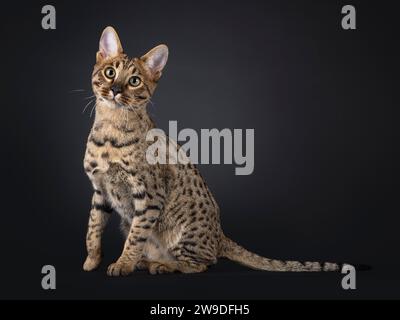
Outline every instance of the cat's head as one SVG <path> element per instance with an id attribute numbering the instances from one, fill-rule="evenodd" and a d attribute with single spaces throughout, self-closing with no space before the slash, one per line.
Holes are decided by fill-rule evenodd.
<path id="1" fill-rule="evenodd" d="M 123 53 L 122 45 L 116 32 L 111 26 L 104 29 L 100 39 L 99 48 L 96 57 L 96 62 L 92 76 L 92 87 L 94 93 L 98 99 L 111 108 L 132 108 L 145 106 L 151 97 L 154 91 L 168 58 L 168 49 L 166 45 L 159 45 L 151 50 L 140 58 L 130 58 Z"/>

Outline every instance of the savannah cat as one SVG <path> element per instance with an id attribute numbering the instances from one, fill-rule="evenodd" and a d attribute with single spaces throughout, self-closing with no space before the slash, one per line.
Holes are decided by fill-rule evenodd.
<path id="1" fill-rule="evenodd" d="M 204 180 L 195 166 L 191 164 L 159 164 L 151 165 L 146 161 L 145 152 L 150 143 L 146 141 L 146 133 L 156 126 L 146 113 L 146 106 L 154 92 L 168 58 L 168 49 L 166 45 L 159 45 L 140 58 L 130 58 L 124 54 L 118 35 L 112 27 L 106 27 L 101 36 L 92 77 L 92 86 L 96 99 L 96 111 L 95 120 L 88 138 L 84 164 L 84 168 L 94 188 L 86 241 L 88 255 L 82 269 L 89 271 L 95 269 L 101 262 L 101 239 L 103 231 L 112 212 L 118 213 L 121 218 L 121 228 L 126 238 L 122 253 L 116 262 L 108 267 L 107 274 L 111 276 L 129 275 L 135 269 L 146 269 L 152 274 L 172 272 L 194 273 L 205 271 L 209 265 L 215 264 L 218 257 L 225 257 L 252 268 L 270 271 L 339 271 L 342 265 L 334 263 L 284 261 L 265 258 L 246 250 L 225 236 L 220 225 L 219 208 Z"/>

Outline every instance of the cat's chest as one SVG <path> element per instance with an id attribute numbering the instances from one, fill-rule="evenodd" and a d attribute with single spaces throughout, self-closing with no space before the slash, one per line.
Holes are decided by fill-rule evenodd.
<path id="1" fill-rule="evenodd" d="M 96 172 L 99 174 L 107 172 L 110 165 L 110 163 L 121 163 L 123 159 L 127 157 L 119 150 L 106 145 L 102 146 L 92 146 L 88 144 L 84 159 L 84 168 L 89 177 L 92 177 L 94 172 Z"/>
<path id="2" fill-rule="evenodd" d="M 92 178 L 94 174 L 99 175 L 107 172 L 111 163 L 119 163 L 123 168 L 128 168 L 135 165 L 135 162 L 140 161 L 142 152 L 141 144 L 138 138 L 132 135 L 123 135 L 108 131 L 102 132 L 92 132 L 89 137 L 87 144 L 84 160 L 84 168 L 89 177 Z"/>

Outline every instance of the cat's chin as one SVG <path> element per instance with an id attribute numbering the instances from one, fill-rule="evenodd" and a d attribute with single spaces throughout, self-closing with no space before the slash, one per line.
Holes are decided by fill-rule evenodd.
<path id="1" fill-rule="evenodd" d="M 113 99 L 108 99 L 101 97 L 100 99 L 99 97 L 99 102 L 103 105 L 109 108 L 114 109 L 118 109 L 125 108 L 125 106 L 124 106 Z"/>

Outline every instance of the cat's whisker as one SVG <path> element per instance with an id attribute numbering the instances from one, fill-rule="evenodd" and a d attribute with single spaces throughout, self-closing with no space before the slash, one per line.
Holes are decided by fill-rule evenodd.
<path id="1" fill-rule="evenodd" d="M 70 90 L 69 93 L 82 93 L 88 91 L 84 89 L 72 89 L 74 90 Z"/>
<path id="2" fill-rule="evenodd" d="M 87 108 L 91 103 L 95 101 L 95 99 L 93 99 L 89 101 L 85 106 L 82 112 L 82 114 L 84 114 Z"/>
<path id="3" fill-rule="evenodd" d="M 150 105 L 149 103 L 148 106 L 152 106 L 150 107 L 155 108 L 155 104 L 149 97 L 149 101 Z M 152 117 L 157 118 L 156 114 L 155 114 L 149 110 L 151 109 L 149 107 L 148 110 L 147 108 L 148 112 Z"/>
<path id="4" fill-rule="evenodd" d="M 129 109 L 132 111 L 139 117 L 138 113 L 136 111 L 132 106 L 128 106 L 128 110 Z"/>
<path id="5" fill-rule="evenodd" d="M 150 108 L 147 108 L 147 112 L 154 118 L 157 118 L 157 115 L 150 110 Z M 150 105 L 153 107 L 154 105 L 155 104 Z"/>
<path id="6" fill-rule="evenodd" d="M 92 108 L 91 110 L 90 117 L 91 119 L 93 111 L 95 109 L 96 105 L 96 103 L 95 103 Z"/>
<path id="7" fill-rule="evenodd" d="M 91 98 L 95 97 L 95 95 L 91 95 L 91 96 L 83 98 L 84 100 L 91 99 Z"/>
<path id="8" fill-rule="evenodd" d="M 130 106 L 125 104 L 121 102 L 119 103 L 124 107 L 123 112 L 125 119 L 125 127 L 129 126 L 128 125 L 129 116 L 128 111 L 130 108 Z"/>
<path id="9" fill-rule="evenodd" d="M 125 118 L 125 127 L 127 127 L 128 121 L 128 113 L 127 109 L 123 109 Z"/>

